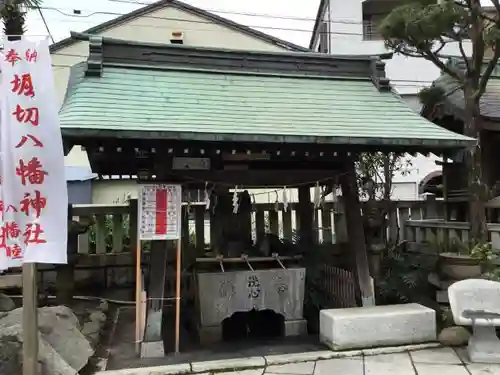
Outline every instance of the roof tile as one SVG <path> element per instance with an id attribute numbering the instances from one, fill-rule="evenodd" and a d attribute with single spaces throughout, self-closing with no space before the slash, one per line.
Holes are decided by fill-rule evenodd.
<path id="1" fill-rule="evenodd" d="M 153 70 L 111 67 L 105 68 L 101 77 L 84 77 L 83 64 L 72 78 L 77 83 L 71 87 L 60 114 L 61 126 L 65 135 L 96 131 L 134 131 L 161 133 L 161 137 L 177 139 L 257 141 L 303 143 L 397 145 L 457 147 L 467 144 L 471 139 L 442 128 L 421 117 L 408 107 L 401 98 L 391 92 L 380 92 L 370 80 L 354 80 L 329 78 L 282 77 L 275 75 L 259 75 L 173 70 Z"/>

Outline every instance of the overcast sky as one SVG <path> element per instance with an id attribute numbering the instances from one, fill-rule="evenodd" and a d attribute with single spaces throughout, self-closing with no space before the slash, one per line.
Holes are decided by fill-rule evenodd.
<path id="1" fill-rule="evenodd" d="M 187 3 L 213 12 L 219 15 L 278 37 L 304 46 L 308 45 L 320 0 L 183 0 Z M 149 0 L 44 0 L 41 8 L 51 33 L 56 41 L 68 37 L 70 31 L 81 31 L 129 12 L 136 9 L 154 2 Z M 43 36 L 48 34 L 39 13 L 31 12 L 28 17 L 28 26 L 27 35 Z M 75 15 L 73 10 L 80 10 L 82 15 Z M 148 27 L 146 19 L 143 27 Z"/>

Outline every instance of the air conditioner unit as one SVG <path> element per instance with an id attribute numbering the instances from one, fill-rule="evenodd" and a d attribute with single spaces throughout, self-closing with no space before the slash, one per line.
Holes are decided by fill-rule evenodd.
<path id="1" fill-rule="evenodd" d="M 173 44 L 183 44 L 184 37 L 184 33 L 182 32 L 172 32 L 170 42 Z"/>

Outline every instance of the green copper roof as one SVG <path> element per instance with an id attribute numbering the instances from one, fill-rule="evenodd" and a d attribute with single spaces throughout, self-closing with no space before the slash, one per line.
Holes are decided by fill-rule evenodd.
<path id="1" fill-rule="evenodd" d="M 249 141 L 291 143 L 307 143 L 441 147 L 458 147 L 467 145 L 471 139 L 444 129 L 423 118 L 408 107 L 401 98 L 389 91 L 379 91 L 371 80 L 328 77 L 295 77 L 291 75 L 202 71 L 175 69 L 146 69 L 119 67 L 105 67 L 99 77 L 84 76 L 85 63 L 74 68 L 65 102 L 60 112 L 60 121 L 64 136 L 102 136 L 116 132 L 116 137 L 132 137 L 157 138 L 215 141 Z"/>

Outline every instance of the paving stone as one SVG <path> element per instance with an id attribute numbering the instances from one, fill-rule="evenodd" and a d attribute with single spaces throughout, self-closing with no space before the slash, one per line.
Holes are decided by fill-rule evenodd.
<path id="1" fill-rule="evenodd" d="M 331 375 L 335 374 L 344 375 L 364 375 L 364 370 L 363 361 L 362 357 L 355 357 L 351 358 L 337 358 L 326 360 L 317 361 L 316 366 L 314 371 L 314 375 Z"/>
<path id="2" fill-rule="evenodd" d="M 415 367 L 417 371 L 417 375 L 470 375 L 469 373 L 463 365 L 440 364 L 420 363 L 414 363 Z"/>
<path id="3" fill-rule="evenodd" d="M 324 359 L 329 359 L 339 357 L 341 353 L 346 353 L 345 357 L 346 356 L 355 355 L 360 355 L 362 351 L 340 352 L 335 352 L 329 350 L 325 351 L 318 351 L 298 353 L 283 354 L 271 355 L 265 356 L 266 361 L 267 365 L 275 365 L 299 362 L 312 361 Z"/>
<path id="4" fill-rule="evenodd" d="M 242 369 L 252 367 L 264 367 L 266 364 L 264 357 L 250 357 L 246 358 L 230 359 L 224 360 L 220 360 L 197 362 L 193 362 L 191 365 L 193 372 L 205 372 L 222 370 L 231 369 Z"/>
<path id="5" fill-rule="evenodd" d="M 458 356 L 462 362 L 466 364 L 471 362 L 470 361 L 469 356 L 468 357 L 467 349 L 463 347 L 459 348 L 454 348 L 455 351 Z"/>
<path id="6" fill-rule="evenodd" d="M 410 352 L 411 357 L 414 363 L 419 363 L 442 364 L 462 364 L 462 362 L 456 353 L 452 348 L 436 348 L 434 349 L 428 349 Z"/>
<path id="7" fill-rule="evenodd" d="M 417 344 L 413 345 L 409 345 L 390 347 L 383 347 L 364 349 L 362 351 L 363 355 L 368 356 L 383 354 L 399 353 L 404 352 L 413 351 L 432 348 L 441 347 L 440 343 L 437 342 L 435 343 Z"/>
<path id="8" fill-rule="evenodd" d="M 229 372 L 218 372 L 215 374 L 220 375 L 262 375 L 264 371 L 263 367 L 262 369 L 257 369 L 245 370 Z M 210 373 L 205 373 L 208 374 Z"/>
<path id="9" fill-rule="evenodd" d="M 169 375 L 186 374 L 190 372 L 190 366 L 187 362 L 186 364 L 181 364 L 161 366 L 150 367 L 140 368 L 133 368 L 117 370 L 105 371 L 98 372 L 94 375 Z"/>
<path id="10" fill-rule="evenodd" d="M 308 362 L 290 363 L 290 364 L 267 366 L 265 373 L 268 374 L 285 374 L 290 375 L 294 374 L 303 375 L 312 375 L 314 371 L 315 363 L 313 360 Z"/>
<path id="11" fill-rule="evenodd" d="M 386 354 L 371 356 L 365 356 L 365 364 L 369 362 L 372 363 L 391 363 L 399 365 L 402 364 L 411 364 L 411 358 L 408 352 L 403 353 L 398 353 Z"/>
<path id="12" fill-rule="evenodd" d="M 500 375 L 500 364 L 479 364 L 473 363 L 475 364 L 467 364 L 467 366 L 466 366 L 469 371 L 471 375 Z"/>
<path id="13" fill-rule="evenodd" d="M 408 353 L 397 353 L 395 354 L 388 354 L 372 356 L 366 356 L 364 359 L 364 363 L 365 375 L 416 375 Z"/>

